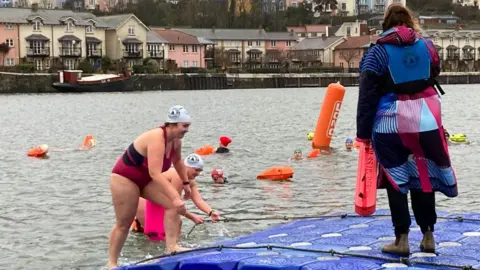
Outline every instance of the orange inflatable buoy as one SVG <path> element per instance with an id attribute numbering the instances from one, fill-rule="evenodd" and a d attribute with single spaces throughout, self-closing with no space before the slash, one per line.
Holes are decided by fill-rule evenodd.
<path id="1" fill-rule="evenodd" d="M 48 152 L 48 145 L 44 144 L 43 144 L 36 147 L 34 147 L 28 150 L 27 155 L 27 156 L 40 158 L 45 157 L 47 156 Z"/>
<path id="2" fill-rule="evenodd" d="M 317 122 L 317 124 L 312 142 L 312 148 L 329 148 L 330 144 L 334 131 L 340 110 L 341 106 L 345 93 L 345 88 L 339 83 L 331 83 L 328 87 L 326 92 L 320 113 Z"/>
<path id="3" fill-rule="evenodd" d="M 257 176 L 257 179 L 282 180 L 286 180 L 292 177 L 293 177 L 294 172 L 292 168 L 293 167 L 285 166 L 279 166 L 277 167 L 272 167 L 264 171 Z"/>
<path id="4" fill-rule="evenodd" d="M 377 161 L 375 157 L 375 154 L 371 146 L 364 143 L 360 143 L 359 152 L 357 175 L 355 195 L 354 203 L 355 205 L 355 212 L 362 216 L 366 216 L 370 215 L 374 213 L 376 209 L 377 183 Z"/>
<path id="5" fill-rule="evenodd" d="M 314 158 L 319 156 L 321 152 L 320 153 L 320 149 L 313 149 L 308 155 L 307 157 L 310 158 Z"/>
<path id="6" fill-rule="evenodd" d="M 210 145 L 205 145 L 207 146 L 204 146 L 200 148 L 195 150 L 195 154 L 202 155 L 204 156 L 209 155 L 213 153 L 215 149 L 214 147 Z"/>
<path id="7" fill-rule="evenodd" d="M 96 146 L 96 142 L 94 137 L 92 136 L 94 135 L 88 135 L 84 137 L 83 146 L 83 147 L 88 148 L 92 148 Z"/>

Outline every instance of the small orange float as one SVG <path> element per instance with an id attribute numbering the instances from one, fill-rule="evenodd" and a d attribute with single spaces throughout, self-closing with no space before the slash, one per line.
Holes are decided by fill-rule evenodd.
<path id="1" fill-rule="evenodd" d="M 84 137 L 83 146 L 83 147 L 88 148 L 92 148 L 96 146 L 96 142 L 94 137 L 92 136 L 94 135 L 88 135 Z"/>
<path id="2" fill-rule="evenodd" d="M 291 166 L 279 166 L 277 167 L 272 167 L 264 171 L 257 176 L 257 179 L 261 179 L 262 180 L 266 179 L 271 180 L 286 180 L 292 177 L 293 177 L 294 172 Z"/>
<path id="3" fill-rule="evenodd" d="M 195 150 L 195 152 L 196 154 L 204 156 L 209 155 L 213 153 L 215 149 L 213 146 L 209 145 L 205 145 L 200 148 Z"/>
<path id="4" fill-rule="evenodd" d="M 27 155 L 27 156 L 41 158 L 46 157 L 48 153 L 48 145 L 44 144 L 39 145 L 28 150 Z"/>

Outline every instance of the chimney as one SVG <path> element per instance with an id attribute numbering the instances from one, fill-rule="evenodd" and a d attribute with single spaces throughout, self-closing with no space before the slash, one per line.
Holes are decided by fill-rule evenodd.
<path id="1" fill-rule="evenodd" d="M 32 3 L 31 6 L 31 8 L 33 12 L 37 12 L 38 10 L 38 3 Z"/>

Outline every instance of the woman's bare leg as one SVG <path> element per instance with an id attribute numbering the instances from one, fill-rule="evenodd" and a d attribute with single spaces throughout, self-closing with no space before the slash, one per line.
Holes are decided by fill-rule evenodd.
<path id="1" fill-rule="evenodd" d="M 110 180 L 110 186 L 116 219 L 116 224 L 114 225 L 110 234 L 108 268 L 110 269 L 118 266 L 118 258 L 128 235 L 130 226 L 134 219 L 136 213 L 140 192 L 138 186 L 130 180 L 117 174 L 112 174 Z"/>

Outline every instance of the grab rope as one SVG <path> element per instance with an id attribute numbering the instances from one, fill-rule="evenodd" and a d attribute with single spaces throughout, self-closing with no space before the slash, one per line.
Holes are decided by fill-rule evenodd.
<path id="1" fill-rule="evenodd" d="M 239 218 L 241 219 L 233 218 L 229 218 L 225 217 L 217 222 L 233 222 L 254 221 L 280 220 L 285 221 L 304 219 L 310 219 L 333 218 L 355 218 L 378 217 L 391 217 L 391 214 L 376 214 L 368 216 L 364 216 L 344 214 L 337 215 L 327 215 L 305 216 L 294 216 L 270 217 L 248 218 Z M 480 218 L 465 218 L 461 216 L 457 216 L 445 217 L 438 216 L 437 219 L 451 220 L 455 220 L 460 222 L 467 221 L 476 221 L 480 222 Z M 198 225 L 199 224 L 195 224 L 189 231 L 186 236 L 188 238 Z M 203 224 L 208 223 L 213 223 L 213 220 L 205 220 Z"/>
<path id="2" fill-rule="evenodd" d="M 407 265 L 420 265 L 441 267 L 445 267 L 468 270 L 475 269 L 470 265 L 465 265 L 461 266 L 448 264 L 412 260 L 408 258 L 400 258 L 394 259 L 394 258 L 378 256 L 363 254 L 349 253 L 345 252 L 339 252 L 332 249 L 330 250 L 324 250 L 306 249 L 291 247 L 269 245 L 249 247 L 245 247 L 227 246 L 220 245 L 218 246 L 201 248 L 180 252 L 175 252 L 168 254 L 157 256 L 139 261 L 133 264 L 137 265 L 154 260 L 157 260 L 162 258 L 175 256 L 177 255 L 184 254 L 201 251 L 221 251 L 222 249 L 243 250 L 266 249 L 268 250 L 279 249 L 297 251 L 326 254 L 333 256 L 337 255 L 363 258 L 370 259 L 382 260 L 394 263 L 401 263 Z"/>

